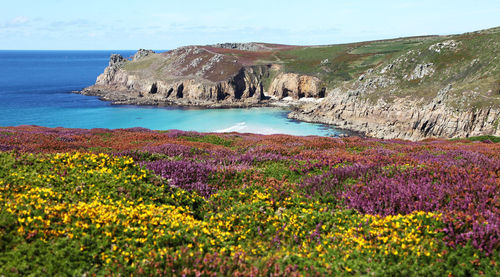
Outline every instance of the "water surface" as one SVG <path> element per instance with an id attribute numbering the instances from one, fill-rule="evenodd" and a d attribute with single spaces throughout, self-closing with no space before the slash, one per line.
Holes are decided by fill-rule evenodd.
<path id="1" fill-rule="evenodd" d="M 118 53 L 126 57 L 132 56 L 135 51 L 0 51 L 0 126 L 35 125 L 50 127 L 89 128 L 118 128 L 141 127 L 158 130 L 175 129 L 205 132 L 228 132 L 232 131 L 268 134 L 277 133 L 300 135 L 311 135 L 334 136 L 342 132 L 326 125 L 300 122 L 286 118 L 287 111 L 280 108 L 220 109 L 192 109 L 165 107 L 124 106 L 112 105 L 108 102 L 101 101 L 95 97 L 76 94 L 71 92 L 91 85 L 108 64 L 109 56 L 113 53 Z"/>

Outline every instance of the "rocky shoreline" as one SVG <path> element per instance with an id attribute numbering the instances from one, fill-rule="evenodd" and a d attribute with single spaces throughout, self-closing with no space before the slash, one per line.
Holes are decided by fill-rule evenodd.
<path id="1" fill-rule="evenodd" d="M 100 100 L 108 101 L 115 105 L 172 106 L 190 108 L 215 109 L 265 107 L 279 107 L 290 109 L 289 118 L 299 121 L 326 124 L 338 129 L 344 130 L 346 134 L 364 137 L 375 137 L 389 139 L 399 138 L 397 139 L 419 140 L 430 137 L 464 137 L 480 135 L 487 133 L 500 136 L 500 131 L 494 132 L 494 126 L 500 115 L 500 110 L 491 109 L 465 113 L 457 111 L 451 111 L 440 105 L 429 105 L 422 108 L 408 103 L 389 104 L 383 103 L 372 104 L 367 101 L 361 101 L 351 94 L 341 92 L 337 90 L 325 99 L 308 98 L 295 99 L 288 97 L 280 99 L 264 95 L 260 101 L 238 100 L 216 102 L 191 99 L 184 99 L 162 100 L 140 97 L 134 97 L 122 92 L 85 89 L 76 93 L 99 97 Z"/>
<path id="2" fill-rule="evenodd" d="M 246 99 L 240 100 L 211 101 L 207 101 L 192 99 L 159 99 L 139 97 L 121 92 L 117 91 L 111 91 L 93 88 L 86 88 L 80 91 L 73 91 L 73 93 L 91 96 L 95 96 L 102 101 L 107 101 L 114 105 L 126 105 L 149 106 L 167 106 L 188 107 L 210 109 L 239 108 L 266 107 L 279 107 L 291 109 L 295 109 L 307 103 L 316 102 L 320 102 L 315 98 L 302 98 L 298 100 L 288 97 L 282 99 L 278 99 L 275 97 L 264 95 L 261 100 L 255 101 Z"/>
<path id="3" fill-rule="evenodd" d="M 301 121 L 320 123 L 376 138 L 419 140 L 426 138 L 452 138 L 485 135 L 500 136 L 500 81 L 497 74 L 499 62 L 497 56 L 491 59 L 483 58 L 485 46 L 495 49 L 495 45 L 472 43 L 455 35 L 457 40 L 437 37 L 409 39 L 404 43 L 413 43 L 419 46 L 409 50 L 402 50 L 368 66 L 360 67 L 359 62 L 382 54 L 367 54 L 363 44 L 349 46 L 335 58 L 328 56 L 329 46 L 311 48 L 257 43 L 244 44 L 234 43 L 205 46 L 187 46 L 163 53 L 140 49 L 130 61 L 119 55 L 112 55 L 108 66 L 93 85 L 78 92 L 120 105 L 144 105 L 189 107 L 213 109 L 218 108 L 281 107 L 290 109 L 289 118 Z M 297 63 L 302 55 L 313 55 L 315 59 Z M 500 30 L 493 29 L 488 35 L 498 37 Z M 388 48 L 397 45 L 398 41 L 390 41 Z M 308 70 L 311 74 L 297 73 Z M 281 50 L 287 54 L 278 56 Z M 452 57 L 468 57 L 460 60 Z"/>
<path id="4" fill-rule="evenodd" d="M 305 122 L 326 124 L 338 129 L 344 130 L 347 136 L 374 137 L 389 139 L 398 139 L 419 140 L 430 137 L 466 137 L 480 135 L 487 133 L 500 136 L 500 130 L 494 131 L 494 126 L 500 115 L 500 110 L 490 109 L 486 111 L 481 110 L 464 114 L 458 111 L 451 111 L 442 106 L 437 105 L 421 107 L 401 103 L 396 105 L 388 105 L 384 103 L 373 104 L 366 101 L 362 101 L 345 93 L 341 93 L 337 90 L 325 99 L 309 98 L 294 99 L 290 97 L 280 99 L 264 95 L 260 100 L 256 101 L 252 99 L 234 100 L 228 100 L 217 102 L 192 99 L 183 99 L 161 100 L 152 98 L 134 97 L 129 94 L 117 91 L 97 90 L 87 88 L 81 91 L 74 91 L 83 95 L 96 96 L 101 100 L 110 102 L 115 105 L 164 106 L 210 109 L 267 107 L 281 107 L 291 110 L 287 118 Z"/>
<path id="5" fill-rule="evenodd" d="M 343 102 L 337 98 L 319 106 L 303 106 L 294 109 L 287 117 L 306 122 L 326 124 L 364 134 L 366 136 L 387 139 L 403 139 L 416 141 L 428 138 L 461 138 L 474 136 L 489 135 L 500 136 L 500 131 L 497 126 L 500 113 L 500 109 L 490 109 L 464 112 L 449 110 L 443 107 L 422 107 L 403 104 L 387 106 L 383 104 L 375 105 L 361 101 Z"/>
<path id="6" fill-rule="evenodd" d="M 81 91 L 72 91 L 75 93 L 90 96 L 96 96 L 101 100 L 111 102 L 112 105 L 125 105 L 148 106 L 173 107 L 195 109 L 220 109 L 243 108 L 266 107 L 277 107 L 289 110 L 288 118 L 299 121 L 305 122 L 325 124 L 342 131 L 339 137 L 357 136 L 362 138 L 367 137 L 365 132 L 361 130 L 351 129 L 331 123 L 327 123 L 321 120 L 316 120 L 311 118 L 296 116 L 297 112 L 299 115 L 303 106 L 308 104 L 317 103 L 323 101 L 313 98 L 302 98 L 298 100 L 288 97 L 280 100 L 275 97 L 265 95 L 263 99 L 258 102 L 241 101 L 225 102 L 210 102 L 202 101 L 180 100 L 163 101 L 159 100 L 138 98 L 129 98 L 122 93 L 114 91 L 92 90 L 87 88 Z"/>

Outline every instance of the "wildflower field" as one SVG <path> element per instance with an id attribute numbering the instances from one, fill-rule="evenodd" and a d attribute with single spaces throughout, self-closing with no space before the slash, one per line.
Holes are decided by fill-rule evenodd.
<path id="1" fill-rule="evenodd" d="M 0 275 L 81 275 L 252 276 L 408 275 L 443 276 L 498 275 L 500 271 L 500 144 L 487 140 L 430 140 L 419 142 L 357 138 L 297 137 L 284 135 L 226 134 L 208 134 L 175 130 L 155 131 L 140 128 L 112 130 L 102 129 L 73 129 L 21 126 L 0 128 Z"/>

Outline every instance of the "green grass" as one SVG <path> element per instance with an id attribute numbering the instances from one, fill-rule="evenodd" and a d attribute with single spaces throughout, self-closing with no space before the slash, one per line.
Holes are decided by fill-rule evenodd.
<path id="1" fill-rule="evenodd" d="M 321 46 L 317 47 L 297 48 L 278 52 L 277 55 L 280 59 L 284 61 L 284 68 L 286 72 L 291 72 L 309 74 L 313 74 L 318 72 L 321 61 L 327 59 L 332 60 L 339 55 L 345 52 L 347 46 L 341 45 L 335 45 L 333 46 Z"/>
<path id="2" fill-rule="evenodd" d="M 285 162 L 266 162 L 261 165 L 260 169 L 262 174 L 265 179 L 272 178 L 279 180 L 285 179 L 293 183 L 297 182 L 301 178 L 300 174 L 290 169 L 289 163 Z"/>
<path id="3" fill-rule="evenodd" d="M 270 70 L 269 75 L 267 77 L 263 78 L 262 83 L 264 91 L 269 91 L 270 86 L 275 77 L 279 74 L 279 71 L 275 70 Z"/>
<path id="4" fill-rule="evenodd" d="M 153 63 L 156 59 L 153 54 L 151 57 L 147 57 L 138 61 L 129 61 L 124 64 L 124 69 L 128 71 L 136 71 L 145 69 L 150 68 Z"/>
<path id="5" fill-rule="evenodd" d="M 371 43 L 355 48 L 349 52 L 352 54 L 367 54 L 371 53 L 382 54 L 386 54 L 408 50 L 422 43 L 421 41 L 425 39 L 403 39 L 401 40 L 396 40 L 375 42 Z"/>
<path id="6" fill-rule="evenodd" d="M 484 136 L 478 136 L 466 138 L 467 140 L 474 141 L 486 141 L 488 140 L 495 143 L 500 143 L 500 137 L 488 135 Z"/>
<path id="7" fill-rule="evenodd" d="M 360 97 L 374 103 L 381 99 L 389 103 L 398 98 L 408 97 L 425 105 L 435 98 L 439 90 L 452 83 L 452 89 L 446 102 L 448 106 L 461 110 L 481 109 L 500 105 L 500 94 L 496 93 L 499 86 L 495 82 L 500 74 L 500 68 L 498 60 L 500 41 L 500 31 L 480 33 L 443 37 L 434 37 L 377 42 L 366 44 L 354 49 L 350 53 L 362 54 L 377 53 L 376 55 L 364 58 L 373 60 L 363 64 L 378 63 L 385 64 L 394 63 L 393 70 L 382 75 L 376 71 L 369 78 L 381 76 L 385 78 L 392 78 L 395 82 L 387 87 L 378 87 L 373 91 Z M 420 79 L 408 80 L 417 65 L 431 63 L 435 73 Z M 448 40 L 454 40 L 457 46 L 453 48 L 446 48 L 438 52 L 428 49 L 431 45 Z M 396 63 L 396 58 L 402 59 Z"/>
<path id="8" fill-rule="evenodd" d="M 284 66 L 283 71 L 317 76 L 330 88 L 335 86 L 343 82 L 355 79 L 364 72 L 381 64 L 387 61 L 393 57 L 406 51 L 428 42 L 431 38 L 412 38 L 408 39 L 404 39 L 353 44 L 338 45 L 298 48 L 277 52 L 277 56 L 283 61 Z M 328 62 L 322 64 L 327 58 Z"/>
<path id="9" fill-rule="evenodd" d="M 225 139 L 215 135 L 207 135 L 203 136 L 181 136 L 180 138 L 190 141 L 208 143 L 216 145 L 221 145 L 226 147 L 230 147 L 231 146 L 233 142 L 231 140 Z"/>
<path id="10" fill-rule="evenodd" d="M 108 153 L 112 151 L 112 148 L 108 147 L 94 146 L 96 147 L 90 147 L 86 150 L 93 153 Z"/>

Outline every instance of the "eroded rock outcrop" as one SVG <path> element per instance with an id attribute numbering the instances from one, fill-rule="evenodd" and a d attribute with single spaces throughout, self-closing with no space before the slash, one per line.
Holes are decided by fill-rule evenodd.
<path id="1" fill-rule="evenodd" d="M 414 69 L 412 73 L 407 79 L 408 80 L 422 79 L 423 78 L 426 76 L 431 75 L 433 74 L 435 70 L 434 71 L 433 64 L 431 63 L 427 63 L 425 64 L 418 64 Z"/>
<path id="2" fill-rule="evenodd" d="M 141 59 L 151 54 L 154 54 L 155 52 L 153 50 L 139 49 L 134 55 L 132 59 L 132 61 L 136 61 Z"/>
<path id="3" fill-rule="evenodd" d="M 431 45 L 428 49 L 436 52 L 439 53 L 444 50 L 454 50 L 457 48 L 458 44 L 455 40 L 448 40 L 446 41 L 441 42 Z"/>
<path id="4" fill-rule="evenodd" d="M 265 46 L 265 45 L 259 43 L 255 43 L 251 42 L 253 43 L 220 43 L 212 45 L 211 44 L 212 47 L 228 49 L 233 49 L 245 51 L 263 51 L 268 50 L 271 48 Z"/>
<path id="5" fill-rule="evenodd" d="M 326 88 L 321 86 L 321 80 L 316 77 L 304 75 L 300 75 L 295 73 L 280 73 L 272 82 L 269 89 L 269 94 L 278 98 L 281 99 L 289 96 L 295 99 L 299 99 L 304 97 L 308 97 L 321 98 L 325 96 L 325 92 Z"/>
<path id="6" fill-rule="evenodd" d="M 404 51 L 380 64 L 364 70 L 350 80 L 339 84 L 327 92 L 326 98 L 319 103 L 309 103 L 298 108 L 289 114 L 290 118 L 306 121 L 332 124 L 347 129 L 364 133 L 368 136 L 389 139 L 394 138 L 416 140 L 433 137 L 448 138 L 455 138 L 486 135 L 500 136 L 500 107 L 498 71 L 498 55 L 488 56 L 486 48 L 493 52 L 498 51 L 498 35 L 492 35 L 489 40 L 483 38 L 483 44 L 469 42 L 471 34 L 463 37 L 458 36 L 450 37 Z"/>
<path id="7" fill-rule="evenodd" d="M 83 91 L 84 94 L 96 95 L 101 97 L 104 100 L 112 101 L 117 104 L 168 104 L 209 106 L 218 102 L 229 105 L 234 102 L 240 102 L 240 104 L 254 104 L 262 100 L 264 95 L 261 80 L 259 74 L 265 73 L 265 68 L 243 68 L 234 76 L 226 81 L 211 82 L 194 76 L 188 78 L 165 80 L 139 78 L 135 75 L 131 75 L 125 70 L 113 67 L 106 70 L 98 79 L 95 85 Z"/>
<path id="8" fill-rule="evenodd" d="M 126 59 L 120 55 L 118 54 L 112 54 L 109 61 L 108 67 L 106 67 L 103 73 L 97 77 L 96 84 L 97 85 L 105 85 L 109 83 L 115 82 L 114 80 L 117 73 L 126 61 Z"/>
<path id="9" fill-rule="evenodd" d="M 212 106 L 248 106 L 267 103 L 264 95 L 263 80 L 270 77 L 270 71 L 281 67 L 270 64 L 246 66 L 241 64 L 235 57 L 214 52 L 209 49 L 202 47 L 191 46 L 179 48 L 169 52 L 158 54 L 150 50 L 140 49 L 130 61 L 117 54 L 111 56 L 109 65 L 97 79 L 96 84 L 83 90 L 83 94 L 100 96 L 103 100 L 112 101 L 117 104 L 154 104 Z M 276 92 L 281 94 L 280 98 L 291 96 L 295 99 L 306 97 L 324 97 L 324 89 L 320 85 L 320 80 L 316 77 L 294 74 L 279 74 L 272 83 Z"/>

